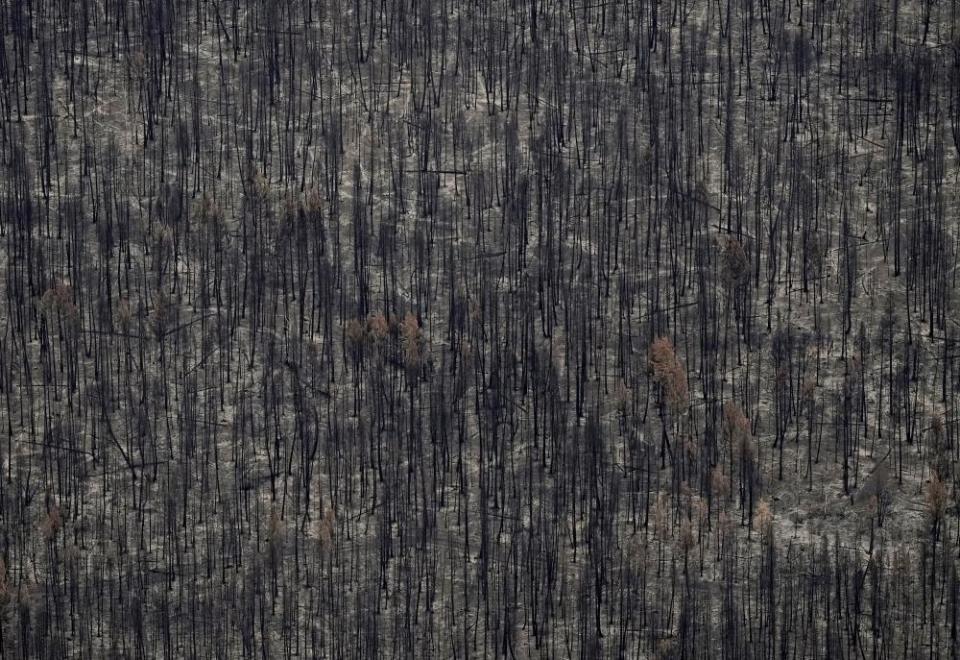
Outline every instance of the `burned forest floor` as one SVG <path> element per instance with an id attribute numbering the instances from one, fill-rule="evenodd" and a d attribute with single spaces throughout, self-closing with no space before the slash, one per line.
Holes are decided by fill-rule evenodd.
<path id="1" fill-rule="evenodd" d="M 953 658 L 958 650 L 960 535 L 960 298 L 957 291 L 960 191 L 960 8 L 951 3 L 870 0 L 513 2 L 262 0 L 35 0 L 0 3 L 0 658 Z"/>

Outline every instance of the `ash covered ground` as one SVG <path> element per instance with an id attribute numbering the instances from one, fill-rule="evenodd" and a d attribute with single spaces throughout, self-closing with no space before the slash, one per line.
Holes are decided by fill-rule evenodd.
<path id="1" fill-rule="evenodd" d="M 960 592 L 957 266 L 960 120 L 960 6 L 929 1 L 537 1 L 6 0 L 0 6 L 0 647 L 4 658 L 956 658 Z"/>

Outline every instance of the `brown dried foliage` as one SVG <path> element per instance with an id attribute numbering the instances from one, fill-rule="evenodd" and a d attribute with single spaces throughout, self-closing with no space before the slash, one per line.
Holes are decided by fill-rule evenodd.
<path id="1" fill-rule="evenodd" d="M 685 407 L 689 400 L 689 394 L 685 369 L 676 354 L 671 341 L 666 337 L 658 337 L 653 342 L 648 353 L 648 363 L 655 381 L 662 386 L 666 400 L 670 407 L 676 411 Z"/>
<path id="2" fill-rule="evenodd" d="M 251 192 L 255 199 L 262 201 L 267 199 L 270 191 L 270 185 L 268 180 L 262 172 L 256 170 L 250 180 L 250 186 Z"/>
<path id="3" fill-rule="evenodd" d="M 345 326 L 345 335 L 349 345 L 353 348 L 358 348 L 363 344 L 366 337 L 366 331 L 362 320 L 355 318 L 347 319 Z"/>
<path id="4" fill-rule="evenodd" d="M 161 223 L 156 226 L 154 233 L 154 239 L 157 243 L 158 249 L 166 250 L 173 244 L 174 236 L 174 231 L 168 224 Z"/>
<path id="5" fill-rule="evenodd" d="M 731 491 L 731 486 L 729 477 L 724 472 L 719 465 L 714 467 L 711 473 L 711 486 L 713 494 L 720 498 L 726 498 Z"/>
<path id="6" fill-rule="evenodd" d="M 945 511 L 948 500 L 948 489 L 946 484 L 935 471 L 926 488 L 925 499 L 926 511 L 931 520 L 935 522 L 939 520 Z"/>
<path id="7" fill-rule="evenodd" d="M 625 412 L 632 399 L 632 392 L 631 390 L 622 379 L 619 379 L 613 389 L 612 396 L 612 402 L 616 409 L 621 412 Z"/>
<path id="8" fill-rule="evenodd" d="M 311 214 L 316 214 L 321 210 L 322 204 L 322 198 L 320 192 L 315 189 L 311 189 L 305 194 L 304 205 L 304 209 Z"/>
<path id="9" fill-rule="evenodd" d="M 888 462 L 884 461 L 879 464 L 867 478 L 863 485 L 854 497 L 854 503 L 868 502 L 869 498 L 876 497 L 879 505 L 889 497 L 889 491 L 890 471 Z"/>
<path id="10" fill-rule="evenodd" d="M 12 586 L 9 584 L 5 561 L 0 557 L 0 621 L 6 619 L 10 608 L 15 598 Z"/>
<path id="11" fill-rule="evenodd" d="M 666 494 L 661 492 L 657 496 L 652 507 L 652 517 L 654 533 L 658 538 L 665 538 L 669 535 L 670 529 L 670 508 L 668 499 Z"/>
<path id="12" fill-rule="evenodd" d="M 687 553 L 693 548 L 696 543 L 696 537 L 692 522 L 689 518 L 684 517 L 681 523 L 679 534 L 678 543 L 680 549 L 683 553 Z"/>
<path id="13" fill-rule="evenodd" d="M 62 518 L 59 506 L 54 503 L 49 508 L 46 514 L 40 524 L 40 531 L 45 540 L 49 541 L 55 538 L 62 525 Z"/>
<path id="14" fill-rule="evenodd" d="M 723 407 L 723 427 L 724 437 L 729 444 L 737 451 L 742 451 L 750 436 L 750 422 L 743 410 L 738 404 L 731 400 L 726 402 Z"/>
<path id="15" fill-rule="evenodd" d="M 266 536 L 271 553 L 277 554 L 282 548 L 285 538 L 285 528 L 283 520 L 278 510 L 274 507 L 270 513 L 267 524 Z"/>
<path id="16" fill-rule="evenodd" d="M 150 319 L 155 333 L 158 339 L 163 337 L 173 316 L 172 304 L 167 295 L 162 291 L 158 291 L 154 299 L 154 305 L 150 315 Z"/>
<path id="17" fill-rule="evenodd" d="M 128 331 L 133 317 L 133 312 L 129 300 L 125 298 L 121 298 L 118 304 L 117 311 L 117 319 L 121 327 L 124 331 Z"/>
<path id="18" fill-rule="evenodd" d="M 931 420 L 931 428 L 935 441 L 940 442 L 944 436 L 945 426 L 943 416 L 938 414 L 933 414 Z"/>
<path id="19" fill-rule="evenodd" d="M 288 192 L 284 197 L 283 208 L 284 206 L 284 216 L 287 221 L 291 222 L 296 219 L 297 216 L 301 207 L 298 197 L 293 192 Z"/>
<path id="20" fill-rule="evenodd" d="M 318 525 L 318 534 L 321 547 L 325 549 L 329 547 L 335 534 L 336 529 L 335 525 L 336 521 L 335 509 L 332 505 L 326 509 Z"/>
<path id="21" fill-rule="evenodd" d="M 727 283 L 735 286 L 745 282 L 749 274 L 749 263 L 744 248 L 738 240 L 727 235 L 722 242 L 723 246 L 722 251 L 722 276 Z"/>
<path id="22" fill-rule="evenodd" d="M 420 326 L 416 317 L 412 313 L 408 312 L 400 324 L 401 348 L 402 348 L 404 364 L 409 368 L 414 369 L 420 366 L 422 355 L 421 350 L 422 336 Z"/>
<path id="23" fill-rule="evenodd" d="M 382 342 L 388 337 L 390 330 L 389 324 L 386 318 L 381 312 L 370 316 L 367 322 L 367 326 L 368 332 L 372 340 L 376 343 Z"/>
<path id="24" fill-rule="evenodd" d="M 59 312 L 66 320 L 74 321 L 79 319 L 79 311 L 73 300 L 73 291 L 71 286 L 67 283 L 62 281 L 58 281 L 45 292 L 41 299 L 41 309 L 47 313 Z"/>
<path id="25" fill-rule="evenodd" d="M 196 212 L 202 225 L 216 225 L 223 221 L 223 212 L 217 201 L 211 196 L 204 194 L 197 204 Z"/>
<path id="26" fill-rule="evenodd" d="M 772 541 L 773 535 L 773 529 L 774 515 L 769 503 L 766 499 L 762 499 L 758 505 L 754 515 L 754 524 L 762 536 L 765 541 Z"/>

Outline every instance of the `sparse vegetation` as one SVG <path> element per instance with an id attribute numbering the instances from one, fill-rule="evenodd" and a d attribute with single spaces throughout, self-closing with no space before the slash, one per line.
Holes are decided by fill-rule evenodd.
<path id="1" fill-rule="evenodd" d="M 960 495 L 958 261 L 960 182 L 960 9 L 955 3 L 909 0 L 854 2 L 544 2 L 184 0 L 24 0 L 0 6 L 0 658 L 953 658 L 960 647 Z"/>

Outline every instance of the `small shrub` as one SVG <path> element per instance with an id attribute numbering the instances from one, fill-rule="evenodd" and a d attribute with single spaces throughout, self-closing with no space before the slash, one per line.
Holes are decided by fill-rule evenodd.
<path id="1" fill-rule="evenodd" d="M 40 306 L 41 310 L 44 314 L 51 315 L 59 313 L 62 319 L 71 325 L 79 322 L 79 309 L 73 301 L 73 289 L 69 284 L 63 281 L 59 281 L 46 290 L 41 299 Z"/>
<path id="2" fill-rule="evenodd" d="M 270 187 L 269 181 L 265 175 L 260 171 L 255 171 L 250 180 L 250 188 L 253 198 L 259 201 L 264 201 L 269 197 Z"/>

